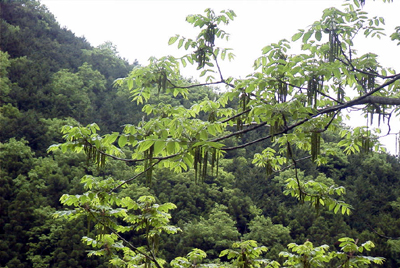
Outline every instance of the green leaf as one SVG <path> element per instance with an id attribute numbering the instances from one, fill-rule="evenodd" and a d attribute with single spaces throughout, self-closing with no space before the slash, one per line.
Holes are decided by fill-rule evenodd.
<path id="1" fill-rule="evenodd" d="M 187 40 L 189 41 L 186 41 L 185 46 L 185 50 L 189 50 L 188 49 L 191 44 L 191 40 Z"/>
<path id="2" fill-rule="evenodd" d="M 292 41 L 296 41 L 301 38 L 301 37 L 303 34 L 303 32 L 298 32 L 300 33 L 296 33 L 296 34 L 292 36 Z M 264 50 L 263 52 L 264 54 L 267 53 L 267 52 L 264 53 Z"/>
<path id="3" fill-rule="evenodd" d="M 160 154 L 159 153 L 165 148 L 166 142 L 164 141 L 156 141 L 154 144 L 154 153 L 153 151 L 154 155 Z"/>
<path id="4" fill-rule="evenodd" d="M 176 142 L 171 141 L 167 143 L 167 153 L 170 154 L 174 154 L 175 152 L 175 144 Z"/>
<path id="5" fill-rule="evenodd" d="M 265 54 L 272 50 L 273 49 L 272 46 L 267 46 L 262 49 L 262 53 Z"/>
<path id="6" fill-rule="evenodd" d="M 321 31 L 317 31 L 316 30 L 315 35 L 316 40 L 320 41 L 322 37 Z"/>
<path id="7" fill-rule="evenodd" d="M 194 55 L 192 56 L 193 55 L 189 55 L 188 54 L 187 59 L 190 63 L 191 64 L 193 65 L 194 63 L 194 58 L 193 60 Z"/>
<path id="8" fill-rule="evenodd" d="M 228 53 L 228 60 L 230 61 L 234 59 L 235 55 L 236 54 L 230 53 Z"/>
<path id="9" fill-rule="evenodd" d="M 103 139 L 104 144 L 110 144 L 114 143 L 117 138 L 118 138 L 119 134 L 118 132 L 113 132 L 112 134 L 108 135 L 105 136 L 104 141 Z"/>
<path id="10" fill-rule="evenodd" d="M 126 145 L 127 141 L 127 136 L 125 135 L 121 135 L 118 141 L 118 144 L 120 148 L 124 147 Z"/>
<path id="11" fill-rule="evenodd" d="M 183 67 L 186 67 L 187 65 L 186 60 L 183 58 L 181 58 L 181 60 Z"/>
<path id="12" fill-rule="evenodd" d="M 175 36 L 170 38 L 168 44 L 169 45 L 171 45 L 175 43 L 179 37 L 179 35 L 177 35 Z"/>
<path id="13" fill-rule="evenodd" d="M 341 73 L 339 69 L 335 68 L 333 70 L 334 76 L 338 79 L 342 78 L 341 77 Z"/>
<path id="14" fill-rule="evenodd" d="M 343 215 L 346 214 L 346 209 L 348 209 L 344 206 L 343 205 L 341 211 L 342 209 L 342 213 Z"/>
<path id="15" fill-rule="evenodd" d="M 200 138 L 203 140 L 207 140 L 208 138 L 208 132 L 205 130 L 204 130 L 200 132 Z"/>
<path id="16" fill-rule="evenodd" d="M 186 17 L 186 21 L 192 24 L 195 22 L 196 18 L 196 16 L 194 15 L 189 15 Z"/>
<path id="17" fill-rule="evenodd" d="M 338 210 L 339 212 L 340 207 L 337 203 L 334 209 L 334 213 L 337 214 Z"/>
<path id="18" fill-rule="evenodd" d="M 183 37 L 181 40 L 180 38 L 178 45 L 178 49 L 182 47 L 184 41 Z"/>
<path id="19" fill-rule="evenodd" d="M 150 148 L 154 143 L 154 141 L 152 140 L 145 140 L 139 143 L 138 151 L 140 152 L 143 152 Z"/>
<path id="20" fill-rule="evenodd" d="M 225 48 L 223 51 L 222 49 L 221 58 L 223 60 L 225 60 L 227 50 Z"/>
<path id="21" fill-rule="evenodd" d="M 309 31 L 308 32 L 304 34 L 303 39 L 302 38 L 303 43 L 307 43 L 307 42 L 311 36 L 313 32 L 311 30 Z"/>

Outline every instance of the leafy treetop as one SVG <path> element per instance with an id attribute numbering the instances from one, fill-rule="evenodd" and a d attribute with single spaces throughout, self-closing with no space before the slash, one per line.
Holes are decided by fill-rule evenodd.
<path id="1" fill-rule="evenodd" d="M 322 18 L 307 28 L 293 35 L 291 41 L 284 39 L 263 48 L 262 55 L 254 61 L 254 72 L 241 79 L 224 76 L 218 61 L 235 58 L 230 49 L 218 47 L 218 40 L 230 38 L 222 28 L 236 17 L 235 12 L 226 9 L 218 14 L 207 8 L 204 15 L 189 15 L 186 21 L 200 29 L 199 34 L 193 39 L 176 35 L 169 40 L 169 44 L 178 43 L 178 47 L 189 52 L 181 58 L 170 56 L 151 59 L 148 66 L 136 66 L 126 78 L 116 80 L 115 85 L 129 88 L 134 101 L 145 104 L 142 111 L 146 114 L 138 125 L 126 124 L 122 132 L 115 132 L 101 136 L 98 125 L 94 123 L 87 126 L 66 126 L 62 129 L 66 143 L 51 146 L 49 151 L 55 150 L 85 152 L 88 158 L 101 166 L 108 158 L 136 164 L 136 175 L 124 181 L 97 179 L 89 176 L 82 179 L 88 192 L 82 195 L 64 195 L 61 200 L 64 204 L 79 207 L 75 210 L 58 213 L 71 218 L 85 213 L 97 222 L 97 228 L 103 232 L 95 239 L 85 238 L 85 243 L 102 248 L 92 254 L 112 256 L 112 264 L 130 267 L 145 262 L 147 267 L 164 265 L 156 256 L 159 233 L 176 233 L 179 229 L 168 225 L 169 217 L 168 210 L 175 207 L 171 204 L 157 205 L 151 197 L 142 197 L 136 202 L 130 199 L 118 197 L 117 190 L 144 174 L 150 181 L 154 167 L 162 167 L 181 172 L 194 168 L 197 181 L 203 178 L 218 165 L 218 161 L 226 152 L 270 140 L 272 145 L 255 154 L 253 164 L 266 168 L 266 174 L 293 167 L 292 177 L 286 180 L 286 193 L 317 208 L 324 206 L 336 213 L 350 214 L 351 206 L 333 196 L 344 194 L 344 188 L 334 185 L 333 180 L 325 179 L 306 181 L 298 170 L 300 160 L 310 158 L 318 165 L 325 165 L 327 156 L 337 153 L 339 146 L 347 154 L 382 150 L 376 135 L 366 126 L 349 130 L 342 127 L 343 110 L 350 107 L 356 107 L 371 118 L 388 119 L 393 115 L 399 115 L 399 104 L 400 73 L 379 64 L 377 55 L 372 53 L 357 55 L 353 40 L 359 33 L 372 38 L 380 38 L 384 33 L 384 19 L 379 17 L 369 18 L 358 0 L 344 2 L 344 9 L 328 8 L 323 13 Z M 333 258 L 339 258 L 344 265 L 355 267 L 373 262 L 382 264 L 382 259 L 354 255 L 374 247 L 369 241 L 357 247 L 357 242 L 348 238 L 343 238 L 340 245 L 342 253 L 327 253 L 327 246 L 314 247 L 310 241 L 302 245 L 288 244 L 293 253 L 282 252 L 281 256 L 288 259 L 285 265 L 299 264 L 305 267 L 317 267 Z M 171 94 L 175 97 L 187 97 L 190 88 L 217 85 L 226 86 L 226 91 L 215 100 L 204 99 L 188 108 L 161 103 L 149 104 L 149 100 L 161 94 Z M 265 248 L 257 246 L 253 240 L 241 243 L 235 243 L 232 250 L 223 251 L 221 255 L 233 260 L 237 267 L 279 267 L 278 263 L 258 258 Z M 126 241 L 120 234 L 135 229 L 146 230 L 147 248 L 138 248 Z M 184 79 L 180 76 L 180 68 L 195 63 L 206 83 L 198 83 Z M 186 258 L 180 258 L 171 264 L 178 267 L 196 266 L 205 256 L 203 252 L 195 250 Z M 264 130 L 265 134 L 246 142 L 239 140 L 245 133 Z M 340 133 L 340 141 L 336 143 L 324 141 L 323 132 Z M 300 42 L 302 50 L 300 54 L 290 54 L 291 42 Z M 233 137 L 238 137 L 238 144 L 231 146 L 226 144 Z M 124 251 L 124 260 L 113 255 L 115 251 Z M 398 40 L 397 32 L 391 35 L 393 40 Z M 123 220 L 129 225 L 120 225 Z M 129 151 L 130 158 L 125 155 Z"/>
<path id="2" fill-rule="evenodd" d="M 221 85 L 227 88 L 215 101 L 206 99 L 188 108 L 181 106 L 175 107 L 161 103 L 144 105 L 143 112 L 148 116 L 137 125 L 126 124 L 122 133 L 115 132 L 102 136 L 98 135 L 98 127 L 95 123 L 84 127 L 64 126 L 63 131 L 68 142 L 50 147 L 50 151 L 58 149 L 66 150 L 85 151 L 88 156 L 100 165 L 108 158 L 141 164 L 137 166 L 138 176 L 145 173 L 150 180 L 154 166 L 161 166 L 179 172 L 194 168 L 197 179 L 206 176 L 209 163 L 213 169 L 225 152 L 245 147 L 269 139 L 273 142 L 273 146 L 255 154 L 253 164 L 266 168 L 267 175 L 288 165 L 297 168 L 299 160 L 294 152 L 303 151 L 318 165 L 324 165 L 327 155 L 335 154 L 337 145 L 347 154 L 383 150 L 376 136 L 380 130 L 361 126 L 351 130 L 342 128 L 343 109 L 356 107 L 372 118 L 386 119 L 399 114 L 399 98 L 400 74 L 379 64 L 377 55 L 372 53 L 357 55 L 353 42 L 354 37 L 360 34 L 370 37 L 380 38 L 384 33 L 384 19 L 380 17 L 369 18 L 357 0 L 352 3 L 346 1 L 343 10 L 329 8 L 324 11 L 321 19 L 315 22 L 309 27 L 293 35 L 292 42 L 301 42 L 302 54 L 290 54 L 290 41 L 284 39 L 263 48 L 262 55 L 254 61 L 254 72 L 241 79 L 231 77 L 225 78 L 218 61 L 235 58 L 230 49 L 217 46 L 219 39 L 228 39 L 230 35 L 221 28 L 237 16 L 230 10 L 224 10 L 218 15 L 210 9 L 205 9 L 205 15 L 189 15 L 186 21 L 201 30 L 194 39 L 176 35 L 169 40 L 169 44 L 178 43 L 178 47 L 190 52 L 179 59 L 172 56 L 151 59 L 149 65 L 135 67 L 126 78 L 116 80 L 115 85 L 128 87 L 134 100 L 139 103 L 146 102 L 160 92 L 186 97 L 190 88 L 206 85 Z M 303 201 L 311 201 L 315 206 L 327 205 L 336 211 L 341 208 L 344 213 L 350 212 L 337 201 L 329 202 L 327 196 L 335 192 L 340 195 L 343 191 L 326 185 L 301 184 L 296 172 L 290 193 Z M 235 146 L 225 146 L 225 140 L 263 128 L 268 131 L 264 136 Z M 197 64 L 200 75 L 205 77 L 205 83 L 194 83 L 181 78 L 180 69 L 188 64 Z M 337 144 L 325 142 L 321 134 L 327 131 L 337 131 L 342 139 Z M 133 152 L 131 158 L 124 158 L 123 148 L 130 148 Z M 200 118 L 201 114 L 208 114 L 206 119 Z M 238 107 L 232 107 L 231 102 L 236 102 Z M 391 39 L 397 39 L 394 33 Z"/>

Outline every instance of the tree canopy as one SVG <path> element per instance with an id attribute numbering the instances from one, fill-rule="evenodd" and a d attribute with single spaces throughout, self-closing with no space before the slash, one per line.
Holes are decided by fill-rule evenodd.
<path id="1" fill-rule="evenodd" d="M 226 90 L 213 100 L 206 99 L 189 107 L 173 106 L 162 103 L 144 105 L 143 110 L 147 116 L 137 125 L 126 124 L 122 133 L 114 132 L 103 137 L 97 134 L 99 128 L 95 123 L 84 127 L 65 126 L 63 130 L 67 143 L 51 146 L 50 151 L 60 149 L 78 151 L 85 150 L 89 158 L 101 165 L 109 158 L 137 164 L 138 172 L 145 173 L 150 181 L 153 167 L 160 166 L 179 172 L 194 168 L 196 180 L 201 179 L 218 167 L 218 161 L 227 152 L 246 147 L 265 140 L 271 140 L 272 144 L 254 155 L 253 164 L 266 168 L 267 176 L 289 165 L 296 170 L 300 160 L 296 157 L 302 151 L 318 165 L 326 164 L 326 156 L 335 155 L 337 146 L 347 154 L 382 150 L 377 135 L 379 129 L 372 129 L 367 126 L 348 130 L 342 126 L 343 109 L 356 107 L 372 119 L 389 120 L 392 115 L 399 116 L 398 95 L 400 74 L 379 64 L 376 54 L 357 55 L 353 42 L 354 37 L 359 34 L 379 38 L 383 33 L 384 18 L 368 18 L 358 1 L 353 3 L 345 2 L 343 10 L 329 8 L 324 11 L 321 20 L 315 22 L 307 29 L 301 30 L 292 36 L 292 42 L 301 42 L 302 54 L 290 54 L 290 42 L 284 39 L 263 48 L 262 54 L 254 63 L 254 72 L 241 79 L 231 77 L 225 78 L 218 61 L 235 58 L 230 49 L 218 47 L 218 39 L 228 39 L 230 35 L 221 28 L 235 18 L 235 14 L 231 9 L 217 14 L 208 8 L 203 15 L 189 15 L 186 21 L 199 28 L 199 34 L 194 39 L 178 36 L 171 37 L 169 44 L 178 43 L 178 47 L 190 52 L 181 58 L 169 56 L 158 59 L 152 58 L 149 65 L 135 67 L 127 77 L 116 80 L 116 86 L 126 86 L 137 103 L 145 103 L 160 94 L 169 93 L 176 97 L 187 97 L 190 88 L 207 85 L 225 86 Z M 345 190 L 340 187 L 336 188 L 317 182 L 301 182 L 297 172 L 287 191 L 300 200 L 313 202 L 315 206 L 323 206 L 349 213 L 348 207 L 328 197 L 334 193 L 340 195 Z M 181 78 L 180 69 L 188 64 L 197 64 L 201 77 L 205 77 L 205 83 L 191 82 Z M 266 135 L 244 142 L 237 138 L 236 145 L 230 146 L 224 142 L 232 137 L 237 137 L 264 128 Z M 334 132 L 342 138 L 337 142 L 325 142 L 323 132 Z M 133 150 L 132 158 L 124 158 L 123 147 Z"/>
<path id="2" fill-rule="evenodd" d="M 136 174 L 128 179 L 99 181 L 91 176 L 82 179 L 88 192 L 81 196 L 64 195 L 61 200 L 64 204 L 77 206 L 76 212 L 59 212 L 73 218 L 80 213 L 88 213 L 97 223 L 97 227 L 102 230 L 108 229 L 110 233 L 98 240 L 86 238 L 87 243 L 103 249 L 92 254 L 111 254 L 111 246 L 116 250 L 123 250 L 125 258 L 131 258 L 132 262 L 113 256 L 111 263 L 125 265 L 139 264 L 137 257 L 161 267 L 164 263 L 156 257 L 156 243 L 153 236 L 179 231 L 168 225 L 168 214 L 150 214 L 144 224 L 138 217 L 145 212 L 140 206 L 166 212 L 167 208 L 154 207 L 153 202 L 139 198 L 136 203 L 131 199 L 118 197 L 119 190 L 144 175 L 150 184 L 154 171 L 162 167 L 177 172 L 187 172 L 197 182 L 204 181 L 209 176 L 218 176 L 220 161 L 232 151 L 270 140 L 261 151 L 254 151 L 253 165 L 265 169 L 266 177 L 289 168 L 293 170 L 282 182 L 285 188 L 284 193 L 296 198 L 302 203 L 308 203 L 318 211 L 324 207 L 332 212 L 350 215 L 352 207 L 341 199 L 346 189 L 323 175 L 313 178 L 304 177 L 299 169 L 304 159 L 311 159 L 316 166 L 326 166 L 329 157 L 338 156 L 342 150 L 344 154 L 379 152 L 383 150 L 378 138 L 379 130 L 368 125 L 351 129 L 343 125 L 344 110 L 354 106 L 372 121 L 376 116 L 380 122 L 399 116 L 399 104 L 400 73 L 380 65 L 377 54 L 371 53 L 358 55 L 353 39 L 359 34 L 369 38 L 380 38 L 384 33 L 384 18 L 376 17 L 370 18 L 362 8 L 362 1 L 345 2 L 342 9 L 332 8 L 325 9 L 320 20 L 294 34 L 289 41 L 284 39 L 264 47 L 261 56 L 254 61 L 254 71 L 243 78 L 226 77 L 218 62 L 235 58 L 230 48 L 219 47 L 218 40 L 230 38 L 223 26 L 233 21 L 237 14 L 231 10 L 224 10 L 219 13 L 207 8 L 204 14 L 189 15 L 185 20 L 198 30 L 198 35 L 191 38 L 178 35 L 170 38 L 169 45 L 175 45 L 189 53 L 179 58 L 171 56 L 152 58 L 147 66 L 136 66 L 125 78 L 117 79 L 114 85 L 128 89 L 134 101 L 143 105 L 144 118 L 136 125 L 127 123 L 122 131 L 99 136 L 99 126 L 95 123 L 85 126 L 65 126 L 62 131 L 66 142 L 51 146 L 49 151 L 64 151 L 85 152 L 88 158 L 102 167 L 110 159 L 136 165 Z M 336 258 L 341 262 L 353 265 L 383 262 L 380 258 L 351 257 L 353 253 L 374 247 L 371 241 L 358 246 L 356 240 L 343 237 L 340 241 L 343 253 L 326 253 L 327 246 L 315 247 L 309 241 L 302 245 L 288 244 L 293 253 L 281 253 L 279 256 L 288 258 L 284 265 L 292 265 L 304 262 L 305 267 L 320 267 L 321 263 Z M 169 93 L 175 98 L 187 98 L 192 88 L 218 85 L 222 90 L 214 99 L 205 98 L 189 107 L 172 105 L 163 102 L 151 103 L 153 99 Z M 148 245 L 146 253 L 131 244 L 120 235 L 133 228 L 134 223 L 140 231 L 146 225 Z M 189 64 L 196 65 L 204 83 L 183 79 L 179 71 Z M 191 234 L 195 235 L 195 229 L 206 224 L 211 232 L 214 219 L 210 216 L 209 220 L 202 219 L 196 224 L 188 225 Z M 242 256 L 225 251 L 221 254 L 229 259 L 236 258 L 239 263 L 247 263 Z M 300 42 L 302 53 L 291 54 L 291 43 Z M 129 226 L 104 221 L 107 217 L 123 219 Z M 245 258 L 258 256 L 261 250 L 247 254 Z M 279 263 L 266 261 L 267 267 L 277 267 Z M 136 216 L 130 216 L 131 209 L 140 211 Z M 391 35 L 393 41 L 399 40 L 396 32 Z M 223 212 L 218 212 L 220 222 L 223 218 Z M 121 208 L 117 209 L 111 208 L 114 203 Z M 253 267 L 258 267 L 261 263 L 255 262 Z M 233 246 L 246 247 L 244 243 Z M 330 135 L 335 135 L 336 139 L 329 139 Z M 315 257 L 308 260 L 304 255 Z M 253 131 L 259 135 L 250 136 Z"/>

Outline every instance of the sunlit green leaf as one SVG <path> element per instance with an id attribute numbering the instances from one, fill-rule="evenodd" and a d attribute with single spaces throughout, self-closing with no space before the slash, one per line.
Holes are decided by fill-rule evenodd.
<path id="1" fill-rule="evenodd" d="M 171 45 L 175 43 L 179 37 L 179 35 L 177 35 L 175 36 L 170 38 L 168 42 L 168 45 Z"/>
<path id="2" fill-rule="evenodd" d="M 307 43 L 307 42 L 311 36 L 313 32 L 311 31 L 309 31 L 305 33 L 302 40 L 304 42 L 302 43 Z"/>
<path id="3" fill-rule="evenodd" d="M 296 34 L 292 36 L 292 41 L 296 41 L 302 37 L 303 36 L 303 32 L 298 32 L 300 33 L 296 33 Z M 266 53 L 265 51 L 264 55 Z"/>
<path id="4" fill-rule="evenodd" d="M 317 31 L 316 30 L 315 35 L 316 40 L 320 41 L 322 37 L 321 31 Z"/>
<path id="5" fill-rule="evenodd" d="M 119 138 L 118 142 L 118 146 L 121 148 L 125 146 L 127 142 L 127 136 L 125 135 L 121 135 Z"/>

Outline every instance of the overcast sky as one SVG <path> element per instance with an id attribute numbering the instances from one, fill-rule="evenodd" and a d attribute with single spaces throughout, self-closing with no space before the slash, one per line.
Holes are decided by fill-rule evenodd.
<path id="1" fill-rule="evenodd" d="M 147 64 L 148 58 L 152 56 L 160 57 L 171 54 L 175 56 L 184 55 L 183 51 L 176 50 L 176 46 L 168 46 L 168 39 L 178 33 L 189 38 L 195 37 L 196 31 L 185 21 L 186 15 L 201 13 L 207 8 L 211 8 L 218 12 L 224 9 L 233 9 L 238 17 L 226 27 L 226 31 L 231 34 L 230 42 L 224 45 L 232 49 L 237 58 L 233 62 L 222 63 L 221 67 L 225 77 L 231 76 L 243 77 L 252 72 L 252 65 L 255 59 L 261 55 L 261 49 L 265 46 L 284 38 L 290 40 L 291 36 L 296 33 L 298 29 L 303 29 L 320 18 L 324 9 L 332 6 L 339 7 L 345 2 L 338 0 L 281 0 L 247 1 L 230 0 L 210 1 L 194 1 L 190 0 L 168 1 L 98 0 L 41 0 L 55 16 L 58 22 L 79 36 L 83 36 L 94 46 L 98 46 L 106 41 L 110 41 L 117 46 L 120 56 L 132 62 L 136 59 L 143 65 Z M 387 37 L 382 38 L 387 42 L 372 41 L 356 40 L 356 45 L 360 53 L 373 52 L 379 55 L 379 59 L 383 66 L 395 68 L 399 73 L 400 67 L 400 47 L 396 47 L 395 43 L 388 40 L 395 26 L 400 26 L 400 1 L 385 4 L 382 0 L 367 0 L 364 9 L 372 16 L 381 16 L 385 18 Z M 394 153 L 394 134 L 387 139 L 383 141 L 391 152 Z M 392 127 L 398 132 L 400 128 L 399 119 L 392 121 Z M 182 73 L 187 76 L 196 76 L 193 69 Z"/>

